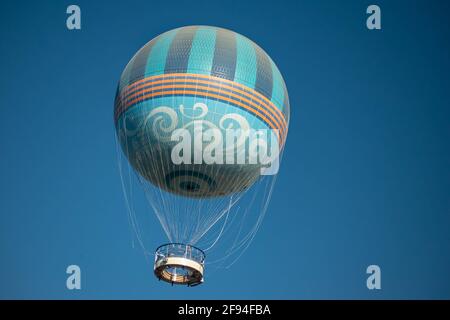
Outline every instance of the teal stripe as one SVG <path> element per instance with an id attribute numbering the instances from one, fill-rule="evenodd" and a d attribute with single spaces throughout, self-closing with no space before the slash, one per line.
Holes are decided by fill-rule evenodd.
<path id="1" fill-rule="evenodd" d="M 271 101 L 281 110 L 283 110 L 284 92 L 284 85 L 282 77 L 278 69 L 275 64 L 272 60 L 269 61 L 271 61 L 273 80 L 273 87 Z"/>
<path id="2" fill-rule="evenodd" d="M 167 32 L 161 35 L 156 41 L 158 41 L 154 45 L 148 57 L 146 66 L 145 75 L 146 77 L 156 75 L 164 74 L 165 67 L 167 55 L 168 52 L 173 39 L 173 38 L 179 29 L 175 29 Z"/>
<path id="3" fill-rule="evenodd" d="M 127 65 L 124 70 L 122 74 L 120 82 L 119 89 L 120 90 L 130 84 L 130 77 L 133 64 L 136 56 L 134 56 Z"/>
<path id="4" fill-rule="evenodd" d="M 257 71 L 257 59 L 253 43 L 248 39 L 240 35 L 236 34 L 237 55 L 236 68 L 234 80 L 236 82 L 247 86 L 253 89 L 255 88 L 256 79 Z"/>
<path id="5" fill-rule="evenodd" d="M 214 56 L 211 74 L 213 76 L 229 80 L 234 80 L 236 65 L 236 39 L 235 34 L 228 31 L 228 30 L 220 28 L 216 33 L 216 40 Z"/>
<path id="6" fill-rule="evenodd" d="M 194 37 L 188 63 L 187 73 L 204 74 L 210 74 L 212 66 L 214 56 L 216 36 L 216 29 L 209 27 L 199 27 Z"/>

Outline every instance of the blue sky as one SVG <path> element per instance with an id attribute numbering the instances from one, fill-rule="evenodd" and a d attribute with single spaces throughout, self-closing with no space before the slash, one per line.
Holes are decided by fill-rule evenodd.
<path id="1" fill-rule="evenodd" d="M 2 3 L 0 13 L 0 34 L 2 42 L 0 112 L 0 298 L 144 298 L 148 299 L 247 298 L 303 299 L 330 298 L 386 299 L 391 298 L 450 298 L 450 149 L 449 49 L 450 27 L 448 21 L 449 4 L 445 1 L 377 1 L 382 11 L 382 31 L 368 31 L 365 25 L 367 1 L 178 1 L 76 1 L 82 12 L 82 31 L 68 31 L 65 25 L 67 1 L 26 1 Z M 213 25 L 230 29 L 249 37 L 265 49 L 277 64 L 287 83 L 291 105 L 290 130 L 281 170 L 265 221 L 247 253 L 229 271 L 207 274 L 207 283 L 195 288 L 171 287 L 154 279 L 152 268 L 139 248 L 133 248 L 117 166 L 112 109 L 116 85 L 125 64 L 139 48 L 155 36 L 173 28 L 191 24 Z M 66 290 L 66 266 L 78 264 L 82 271 L 82 291 Z M 366 266 L 378 264 L 382 272 L 382 290 L 370 292 L 366 287 Z M 166 240 L 156 218 L 152 238 L 156 246 Z"/>

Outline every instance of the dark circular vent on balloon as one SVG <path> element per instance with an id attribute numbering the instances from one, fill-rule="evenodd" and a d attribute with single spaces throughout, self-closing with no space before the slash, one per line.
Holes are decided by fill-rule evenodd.
<path id="1" fill-rule="evenodd" d="M 186 195 L 190 194 L 193 196 L 198 196 L 205 195 L 213 193 L 216 188 L 216 184 L 214 180 L 206 174 L 199 172 L 191 170 L 178 170 L 170 173 L 165 177 L 167 187 L 174 192 L 179 193 L 179 192 Z"/>

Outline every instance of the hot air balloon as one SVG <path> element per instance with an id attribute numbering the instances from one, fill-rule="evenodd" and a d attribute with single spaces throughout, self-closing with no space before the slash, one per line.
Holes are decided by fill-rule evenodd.
<path id="1" fill-rule="evenodd" d="M 146 197 L 169 239 L 169 243 L 158 247 L 154 256 L 154 272 L 158 279 L 174 284 L 196 285 L 203 282 L 206 252 L 218 252 L 216 261 L 222 261 L 245 250 L 257 231 L 268 205 L 287 135 L 289 119 L 289 102 L 287 90 L 282 75 L 273 61 L 258 45 L 242 35 L 222 28 L 206 26 L 189 26 L 168 31 L 156 37 L 141 48 L 128 63 L 121 76 L 115 97 L 114 118 L 119 151 L 120 169 L 132 225 L 140 242 L 145 250 L 143 226 L 150 223 L 146 212 L 139 220 L 132 203 L 135 192 L 127 182 L 131 172 L 143 188 Z M 128 168 L 121 165 L 125 158 Z"/>

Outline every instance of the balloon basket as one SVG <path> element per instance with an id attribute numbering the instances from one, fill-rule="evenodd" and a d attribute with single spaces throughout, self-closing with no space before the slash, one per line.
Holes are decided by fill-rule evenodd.
<path id="1" fill-rule="evenodd" d="M 155 256 L 154 272 L 156 277 L 160 280 L 173 284 L 193 286 L 203 283 L 205 253 L 200 249 L 190 245 L 178 243 L 171 243 L 162 245 L 156 249 Z"/>

